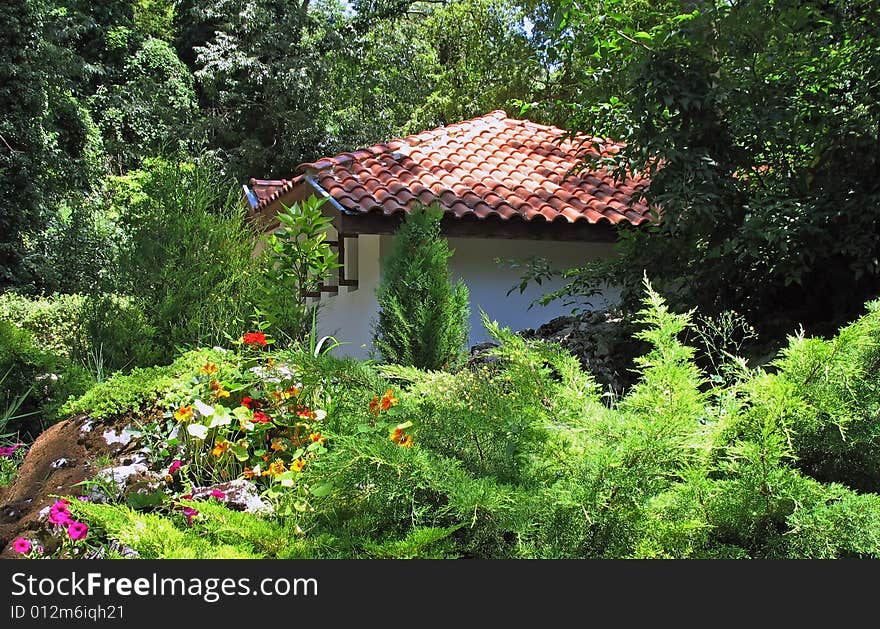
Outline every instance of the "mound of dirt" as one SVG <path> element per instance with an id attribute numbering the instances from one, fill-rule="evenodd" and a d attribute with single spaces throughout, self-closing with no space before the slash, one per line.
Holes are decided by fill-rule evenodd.
<path id="1" fill-rule="evenodd" d="M 54 424 L 41 434 L 30 448 L 13 482 L 0 496 L 0 558 L 11 558 L 17 556 L 12 549 L 12 542 L 21 535 L 36 536 L 43 527 L 39 513 L 53 504 L 56 496 L 75 497 L 88 493 L 88 489 L 77 484 L 96 475 L 100 470 L 96 465 L 96 459 L 101 458 L 103 463 L 124 464 L 131 458 L 135 447 L 134 441 L 127 436 L 124 429 L 128 422 L 122 418 L 113 422 L 95 422 L 84 415 Z"/>

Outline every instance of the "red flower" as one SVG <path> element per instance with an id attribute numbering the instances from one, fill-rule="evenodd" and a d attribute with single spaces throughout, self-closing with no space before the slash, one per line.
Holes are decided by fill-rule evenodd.
<path id="1" fill-rule="evenodd" d="M 241 405 L 249 409 L 251 409 L 254 401 L 251 397 L 245 397 L 241 400 Z"/>
<path id="2" fill-rule="evenodd" d="M 265 413 L 261 411 L 255 411 L 253 417 L 253 422 L 262 424 L 269 423 L 272 419 Z"/>
<path id="3" fill-rule="evenodd" d="M 267 345 L 265 334 L 261 332 L 251 332 L 249 333 L 245 333 L 242 339 L 243 344 L 251 344 L 265 346 Z"/>

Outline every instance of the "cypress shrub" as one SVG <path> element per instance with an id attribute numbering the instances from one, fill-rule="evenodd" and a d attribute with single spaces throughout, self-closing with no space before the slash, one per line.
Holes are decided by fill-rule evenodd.
<path id="1" fill-rule="evenodd" d="M 417 367 L 428 370 L 448 369 L 455 366 L 460 360 L 468 335 L 468 289 L 461 280 L 453 284 L 447 264 L 452 252 L 440 234 L 442 211 L 436 208 L 416 207 L 407 216 L 395 237 L 392 252 L 384 264 L 382 281 L 378 290 L 379 314 L 374 329 L 374 344 L 384 362 Z"/>

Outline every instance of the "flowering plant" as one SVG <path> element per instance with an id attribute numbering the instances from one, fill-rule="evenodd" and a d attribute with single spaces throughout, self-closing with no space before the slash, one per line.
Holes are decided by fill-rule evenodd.
<path id="1" fill-rule="evenodd" d="M 184 471 L 192 482 L 226 481 L 238 476 L 251 480 L 273 492 L 299 484 L 302 471 L 318 456 L 326 451 L 329 438 L 323 424 L 327 414 L 320 407 L 320 391 L 306 391 L 298 366 L 277 360 L 270 354 L 243 352 L 247 346 L 265 347 L 268 342 L 262 332 L 251 332 L 242 337 L 242 354 L 226 354 L 223 361 L 213 362 L 208 360 L 200 366 L 186 388 L 169 397 L 165 418 L 174 424 L 173 437 L 165 445 L 179 446 L 179 457 L 169 465 L 164 477 L 169 486 L 178 486 Z"/>
<path id="2" fill-rule="evenodd" d="M 367 427 L 362 427 L 361 432 L 365 432 L 375 427 L 382 431 L 387 431 L 389 439 L 398 446 L 408 448 L 414 445 L 413 436 L 406 431 L 414 425 L 411 421 L 397 422 L 398 414 L 395 408 L 399 402 L 392 389 L 388 389 L 381 397 L 376 394 L 368 404 L 368 408 L 374 418 Z"/>

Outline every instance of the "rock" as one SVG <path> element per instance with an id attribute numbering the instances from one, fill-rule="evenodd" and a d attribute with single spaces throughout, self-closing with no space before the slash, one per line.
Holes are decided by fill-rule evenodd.
<path id="1" fill-rule="evenodd" d="M 258 515 L 269 515 L 274 511 L 273 507 L 261 499 L 256 485 L 244 479 L 236 479 L 231 481 L 210 486 L 193 488 L 192 495 L 194 500 L 201 500 L 210 498 L 216 489 L 226 495 L 219 500 L 231 509 Z"/>
<path id="2" fill-rule="evenodd" d="M 105 502 L 110 499 L 114 499 L 136 493 L 148 493 L 159 488 L 159 476 L 154 472 L 150 471 L 146 465 L 140 462 L 135 462 L 125 465 L 121 465 L 103 470 L 96 475 L 94 480 L 99 483 L 91 486 L 87 497 L 94 502 Z M 104 487 L 113 488 L 116 492 L 115 496 L 108 495 L 108 490 Z"/>
<path id="3" fill-rule="evenodd" d="M 579 316 L 567 316 L 557 317 L 535 329 L 524 329 L 517 334 L 528 340 L 543 340 L 557 343 L 577 357 L 585 369 L 593 374 L 597 382 L 619 394 L 634 383 L 636 377 L 632 372 L 633 358 L 645 350 L 644 342 L 633 339 L 633 330 L 623 312 L 613 310 L 588 311 Z M 484 352 L 495 343 L 482 343 L 472 348 L 469 366 L 490 362 Z"/>
<path id="4" fill-rule="evenodd" d="M 470 350 L 470 356 L 467 362 L 468 367 L 473 367 L 479 365 L 487 365 L 497 362 L 497 358 L 489 354 L 489 350 L 498 346 L 498 344 L 494 342 L 484 342 L 473 346 Z"/>
<path id="5" fill-rule="evenodd" d="M 128 445 L 136 434 L 135 432 L 131 431 L 129 427 L 125 427 L 120 433 L 115 430 L 107 430 L 102 435 L 107 445 L 120 444 L 124 446 Z"/>

